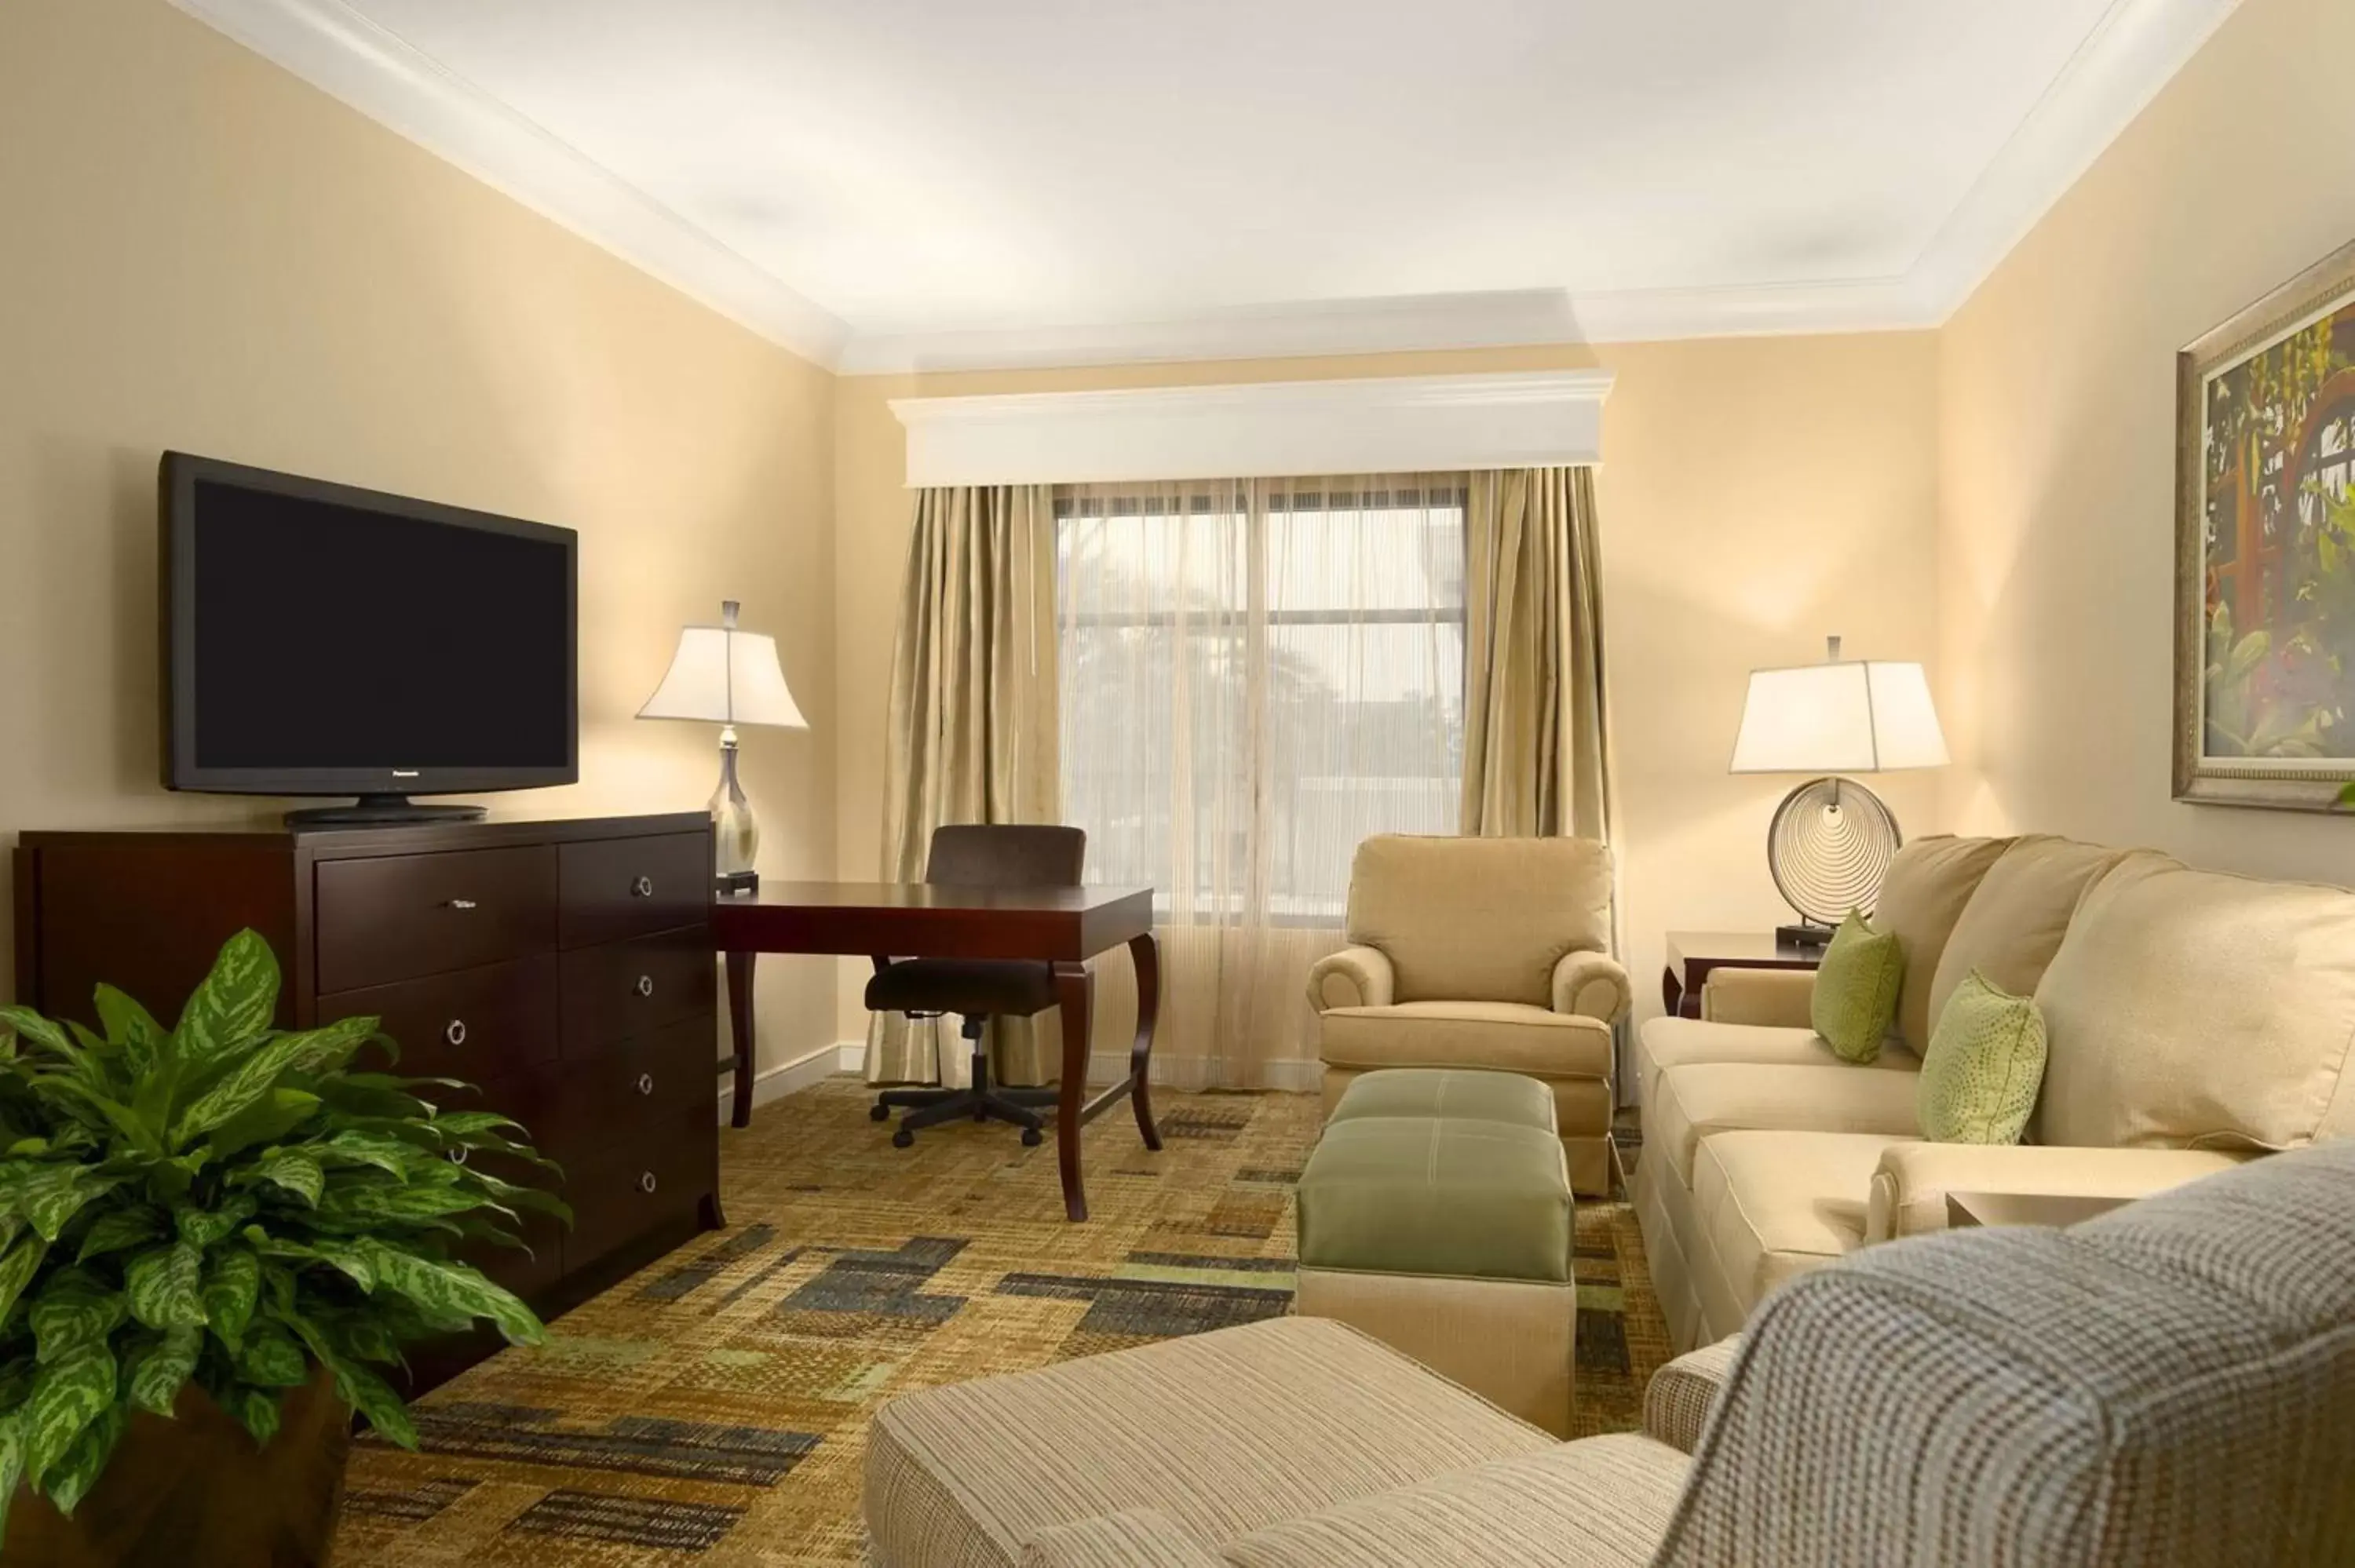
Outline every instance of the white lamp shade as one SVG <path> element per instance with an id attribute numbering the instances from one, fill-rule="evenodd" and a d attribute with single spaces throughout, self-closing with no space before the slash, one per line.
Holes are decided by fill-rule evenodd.
<path id="1" fill-rule="evenodd" d="M 804 728 L 807 726 L 783 678 L 773 638 L 729 627 L 690 626 L 683 629 L 672 663 L 656 691 L 639 712 L 637 717 L 695 720 L 732 725 L 761 725 Z"/>
<path id="2" fill-rule="evenodd" d="M 1752 672 L 1731 772 L 1856 773 L 1943 766 L 1949 758 L 1923 667 L 1918 662 L 1849 661 Z"/>

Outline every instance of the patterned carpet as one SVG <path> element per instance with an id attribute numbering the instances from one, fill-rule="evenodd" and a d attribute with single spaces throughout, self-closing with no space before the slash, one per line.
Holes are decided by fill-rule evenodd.
<path id="1" fill-rule="evenodd" d="M 559 1320 L 545 1350 L 505 1352 L 420 1404 L 421 1454 L 365 1441 L 355 1449 L 336 1560 L 339 1566 L 465 1564 L 470 1568 L 858 1563 L 863 1547 L 858 1499 L 867 1417 L 890 1394 L 1258 1319 L 1287 1311 L 1292 1282 L 1292 1184 L 1319 1125 L 1314 1096 L 1160 1093 L 1165 1150 L 1148 1154 L 1125 1115 L 1104 1116 L 1085 1134 L 1092 1222 L 1062 1223 L 1053 1146 L 1023 1150 L 1010 1128 L 964 1125 L 927 1132 L 902 1152 L 867 1117 L 864 1087 L 842 1077 L 763 1107 L 751 1129 L 722 1132 L 723 1196 L 733 1228 L 702 1237 Z M 1630 1209 L 1596 1202 L 1579 1211 L 1578 1424 L 1582 1434 L 1636 1426 L 1644 1381 L 1668 1352 Z"/>

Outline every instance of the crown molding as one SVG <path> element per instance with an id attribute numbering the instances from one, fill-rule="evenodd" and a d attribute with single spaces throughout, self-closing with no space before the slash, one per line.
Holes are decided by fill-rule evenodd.
<path id="1" fill-rule="evenodd" d="M 1552 290 L 1284 304 L 1146 322 L 1020 323 L 977 330 L 858 331 L 751 260 L 340 0 L 170 0 L 179 8 L 570 230 L 793 352 L 846 375 L 1320 356 L 1526 345 L 1936 328 L 1950 317 L 2237 7 L 2241 0 L 2115 0 L 1910 269 L 1900 277 L 1588 293 Z"/>
<path id="2" fill-rule="evenodd" d="M 892 399 L 888 406 L 905 429 L 908 486 L 1102 482 L 1592 465 L 1600 461 L 1602 408 L 1614 382 L 1608 371 L 1550 371 L 1518 374 L 1394 377 Z"/>
<path id="3" fill-rule="evenodd" d="M 1939 325 L 1946 313 L 1911 279 L 1870 279 L 1802 284 L 1662 290 L 1585 294 L 1552 290 L 1304 304 L 1146 323 L 1047 325 L 960 332 L 855 334 L 837 369 L 846 376 L 1347 355 L 1388 353 L 1744 336 L 1923 329 Z"/>
<path id="4" fill-rule="evenodd" d="M 843 374 L 886 374 L 1327 355 L 1577 343 L 1586 339 L 1572 297 L 1560 289 L 1273 304 L 1158 321 L 1018 325 L 992 329 L 856 334 L 839 366 Z"/>
<path id="5" fill-rule="evenodd" d="M 170 0 L 175 6 L 550 220 L 769 340 L 832 370 L 851 332 L 846 323 L 537 124 L 338 0 Z"/>
<path id="6" fill-rule="evenodd" d="M 2115 0 L 1933 238 L 1913 269 L 1909 279 L 1923 299 L 1936 302 L 1940 323 L 1957 311 L 2239 7 L 2242 0 Z"/>

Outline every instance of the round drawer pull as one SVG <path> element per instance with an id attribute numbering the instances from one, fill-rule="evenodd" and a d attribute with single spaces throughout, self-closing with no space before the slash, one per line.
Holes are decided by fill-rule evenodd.
<path id="1" fill-rule="evenodd" d="M 447 1150 L 446 1157 L 453 1165 L 464 1166 L 467 1163 L 470 1152 L 465 1147 Z"/>
<path id="2" fill-rule="evenodd" d="M 463 1046 L 466 1040 L 468 1032 L 465 1022 L 459 1019 L 452 1019 L 445 1027 L 443 1033 L 445 1040 L 452 1047 Z"/>
<path id="3" fill-rule="evenodd" d="M 650 1096 L 655 1088 L 654 1080 L 651 1074 L 642 1073 L 635 1081 L 636 1091 L 643 1096 Z"/>
<path id="4" fill-rule="evenodd" d="M 642 974 L 636 980 L 634 988 L 637 995 L 642 998 L 651 998 L 655 989 L 653 978 L 647 974 Z"/>
<path id="5" fill-rule="evenodd" d="M 475 900 L 464 898 L 452 898 L 446 902 L 445 906 L 453 911 L 462 912 L 472 911 L 479 907 Z"/>
<path id="6" fill-rule="evenodd" d="M 639 898 L 652 897 L 654 891 L 654 885 L 650 876 L 642 874 L 634 878 L 631 887 L 632 896 Z"/>
<path id="7" fill-rule="evenodd" d="M 643 1193 L 653 1194 L 657 1189 L 657 1179 L 652 1171 L 642 1172 L 637 1181 L 638 1188 Z"/>

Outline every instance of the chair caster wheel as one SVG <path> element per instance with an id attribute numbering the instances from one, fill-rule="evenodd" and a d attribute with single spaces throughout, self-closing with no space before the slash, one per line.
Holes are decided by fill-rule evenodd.
<path id="1" fill-rule="evenodd" d="M 1021 1130 L 1020 1140 L 1025 1147 L 1039 1147 L 1043 1141 L 1043 1134 L 1039 1128 L 1027 1128 Z"/>
<path id="2" fill-rule="evenodd" d="M 869 1111 L 870 1120 L 879 1123 L 889 1121 L 890 1114 L 890 1107 L 879 1103 L 871 1106 Z"/>
<path id="3" fill-rule="evenodd" d="M 893 1132 L 891 1141 L 894 1147 L 903 1149 L 911 1147 L 914 1140 L 913 1133 L 903 1128 Z"/>

